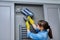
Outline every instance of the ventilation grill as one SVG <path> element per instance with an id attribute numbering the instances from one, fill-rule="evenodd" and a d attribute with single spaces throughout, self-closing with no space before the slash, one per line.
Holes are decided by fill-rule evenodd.
<path id="1" fill-rule="evenodd" d="M 23 26 L 19 25 L 19 40 L 32 40 L 32 39 L 27 37 L 27 32 L 26 27 L 21 27 Z"/>

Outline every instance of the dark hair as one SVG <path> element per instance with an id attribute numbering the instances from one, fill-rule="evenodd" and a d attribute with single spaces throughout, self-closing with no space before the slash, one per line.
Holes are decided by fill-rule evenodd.
<path id="1" fill-rule="evenodd" d="M 48 35 L 50 38 L 51 40 L 53 38 L 52 33 L 52 31 L 47 21 L 41 20 L 40 21 L 39 19 L 38 24 L 41 28 L 41 25 L 44 29 L 45 30 L 49 29 Z"/>

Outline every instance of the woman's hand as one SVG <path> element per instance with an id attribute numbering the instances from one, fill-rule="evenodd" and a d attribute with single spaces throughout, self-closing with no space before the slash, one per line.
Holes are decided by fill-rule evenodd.
<path id="1" fill-rule="evenodd" d="M 34 29 L 36 29 L 36 26 L 33 19 L 29 16 L 27 18 L 32 26 L 33 26 Z"/>

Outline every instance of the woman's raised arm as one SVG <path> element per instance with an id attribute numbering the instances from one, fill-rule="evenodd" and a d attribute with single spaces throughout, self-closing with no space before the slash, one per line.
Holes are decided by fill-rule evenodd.
<path id="1" fill-rule="evenodd" d="M 32 26 L 33 26 L 34 29 L 36 29 L 36 26 L 33 19 L 29 16 L 27 18 Z"/>

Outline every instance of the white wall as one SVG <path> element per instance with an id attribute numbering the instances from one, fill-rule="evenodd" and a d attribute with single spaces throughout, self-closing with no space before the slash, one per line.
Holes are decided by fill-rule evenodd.
<path id="1" fill-rule="evenodd" d="M 0 2 L 0 40 L 14 40 L 14 35 L 15 37 L 14 32 L 14 7 L 13 3 L 6 3 Z"/>
<path id="2" fill-rule="evenodd" d="M 53 40 L 60 40 L 60 17 L 59 19 L 60 15 L 60 6 L 58 5 L 54 5 L 50 4 L 52 5 L 48 4 L 46 4 L 45 3 L 44 8 L 45 20 L 48 21 L 48 22 L 51 27 L 53 35 Z"/>
<path id="3" fill-rule="evenodd" d="M 0 1 L 9 2 L 21 3 L 27 3 L 32 4 L 30 3 L 36 4 L 47 3 L 59 4 L 60 4 L 60 0 L 31 0 L 33 1 L 29 0 L 0 0 Z"/>

